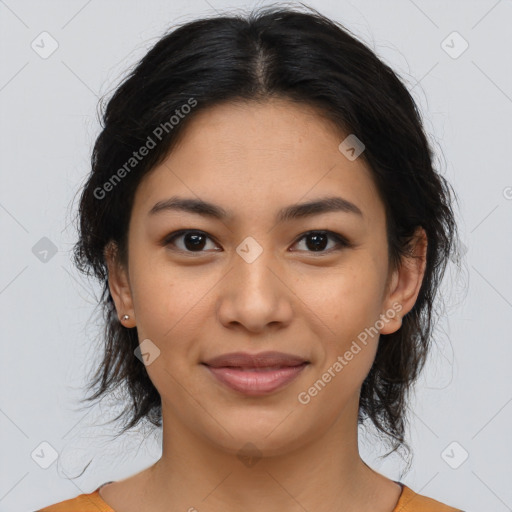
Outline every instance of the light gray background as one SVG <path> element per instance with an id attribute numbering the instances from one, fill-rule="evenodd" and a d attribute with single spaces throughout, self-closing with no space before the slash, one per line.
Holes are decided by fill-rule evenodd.
<path id="1" fill-rule="evenodd" d="M 100 424 L 115 416 L 111 404 L 87 410 L 78 409 L 87 375 L 97 360 L 98 317 L 93 314 L 98 289 L 75 272 L 69 255 L 76 236 L 71 222 L 74 211 L 73 197 L 89 170 L 90 149 L 99 131 L 96 115 L 97 102 L 172 24 L 230 8 L 246 8 L 257 4 L 217 0 L 143 1 L 26 1 L 0 0 L 0 173 L 0 218 L 2 238 L 0 289 L 2 356 L 0 360 L 0 511 L 25 512 L 92 490 L 106 481 L 122 479 L 152 464 L 160 455 L 159 441 L 141 430 L 111 441 L 112 428 Z M 415 455 L 411 471 L 401 477 L 402 460 L 392 455 L 382 464 L 372 438 L 361 437 L 361 453 L 370 466 L 428 496 L 473 512 L 512 511 L 511 425 L 512 411 L 510 322 L 512 310 L 512 165 L 510 160 L 512 99 L 512 4 L 511 0 L 453 1 L 399 0 L 390 2 L 310 0 L 309 5 L 343 23 L 404 77 L 423 114 L 426 128 L 436 149 L 439 168 L 453 184 L 461 202 L 458 215 L 465 260 L 460 274 L 452 262 L 443 287 L 448 306 L 436 334 L 436 344 L 412 404 L 410 440 Z M 50 48 L 46 31 L 58 42 L 58 49 L 46 59 L 32 49 L 31 43 Z M 58 252 L 45 254 L 43 236 L 49 238 Z M 39 464 L 51 461 L 51 451 L 48 442 L 60 457 L 45 470 Z M 455 31 L 470 45 L 457 57 L 463 43 Z M 76 478 L 92 457 L 93 461 L 84 474 Z"/>

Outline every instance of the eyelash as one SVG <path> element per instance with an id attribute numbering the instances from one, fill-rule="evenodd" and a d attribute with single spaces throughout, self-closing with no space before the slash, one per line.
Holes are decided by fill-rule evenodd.
<path id="1" fill-rule="evenodd" d="M 337 244 L 337 247 L 333 249 L 317 251 L 304 251 L 313 254 L 323 255 L 346 248 L 352 247 L 352 244 L 345 238 L 337 233 L 327 230 L 312 230 L 302 234 L 294 243 L 294 245 L 308 236 L 316 234 L 322 235 L 326 235 L 335 240 Z M 186 229 L 174 232 L 165 237 L 162 243 L 163 246 L 173 245 L 175 239 L 186 234 L 193 233 L 202 235 L 212 240 L 214 240 L 206 233 L 200 230 Z M 176 251 L 189 254 L 191 254 L 207 252 L 202 250 L 198 251 L 193 251 L 178 249 Z"/>

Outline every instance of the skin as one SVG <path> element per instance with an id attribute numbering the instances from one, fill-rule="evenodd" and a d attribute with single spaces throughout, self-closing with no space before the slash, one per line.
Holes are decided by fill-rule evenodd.
<path id="1" fill-rule="evenodd" d="M 363 331 L 388 312 L 381 335 L 399 330 L 402 318 L 415 304 L 425 270 L 426 236 L 420 228 L 411 254 L 396 271 L 389 267 L 384 207 L 363 157 L 351 161 L 337 148 L 346 135 L 311 108 L 276 99 L 262 103 L 229 103 L 202 111 L 188 126 L 177 148 L 141 181 L 136 193 L 129 226 L 127 269 L 118 261 L 113 244 L 105 250 L 109 273 L 109 284 L 119 317 L 131 315 L 122 325 L 138 328 L 139 342 L 148 338 L 161 353 L 145 368 L 162 398 L 163 452 L 157 463 L 135 475 L 102 487 L 100 495 L 116 512 L 197 510 L 212 512 L 301 511 L 392 512 L 399 498 L 401 486 L 367 466 L 358 453 L 357 418 L 360 388 L 373 363 L 379 340 L 376 334 L 330 382 L 306 404 L 298 403 L 298 394 L 309 389 Z M 264 397 L 247 397 L 220 384 L 200 362 L 220 354 L 236 351 L 255 352 L 275 350 L 305 357 L 311 363 L 287 386 Z M 278 224 L 274 216 L 280 208 L 335 194 L 357 205 L 363 213 L 331 212 Z M 232 212 L 232 218 L 219 220 L 192 213 L 168 211 L 147 215 L 155 203 L 176 195 L 210 201 Z M 305 233 L 312 230 L 330 230 L 343 236 L 353 245 L 339 248 L 335 239 L 328 238 L 318 253 Z M 180 228 L 206 232 L 203 247 L 196 250 L 185 235 L 166 246 L 161 241 Z M 235 251 L 247 236 L 254 237 L 264 252 L 250 264 Z M 238 456 L 249 441 L 260 451 L 253 465 L 244 464 Z M 394 305 L 401 313 L 389 318 Z"/>

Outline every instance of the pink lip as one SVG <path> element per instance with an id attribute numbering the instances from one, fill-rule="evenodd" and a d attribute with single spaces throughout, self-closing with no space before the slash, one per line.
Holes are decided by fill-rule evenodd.
<path id="1" fill-rule="evenodd" d="M 291 354 L 273 351 L 267 351 L 253 354 L 241 352 L 228 353 L 220 355 L 205 361 L 203 363 L 211 367 L 226 367 L 249 368 L 276 367 L 277 368 L 286 366 L 290 367 L 300 365 L 308 361 L 302 357 Z"/>
<path id="2" fill-rule="evenodd" d="M 267 394 L 284 386 L 298 376 L 299 374 L 309 362 L 302 357 L 291 354 L 273 351 L 268 351 L 253 354 L 241 352 L 237 352 L 220 355 L 203 362 L 208 369 L 218 380 L 232 389 L 245 394 L 254 396 Z"/>
<path id="3" fill-rule="evenodd" d="M 218 380 L 234 390 L 248 395 L 255 396 L 263 395 L 274 391 L 284 386 L 297 377 L 300 373 L 309 363 L 305 362 L 295 366 L 285 366 L 278 368 L 265 369 L 261 368 L 252 368 L 246 369 L 238 367 L 216 367 L 205 365 L 208 369 Z"/>

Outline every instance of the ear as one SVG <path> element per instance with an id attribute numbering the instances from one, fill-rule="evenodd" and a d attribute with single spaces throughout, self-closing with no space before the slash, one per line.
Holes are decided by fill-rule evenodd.
<path id="1" fill-rule="evenodd" d="M 106 246 L 104 250 L 104 256 L 108 271 L 108 283 L 111 295 L 114 301 L 120 322 L 126 327 L 130 328 L 136 325 L 131 291 L 128 274 L 127 270 L 120 260 L 118 247 L 115 242 L 111 241 Z M 124 315 L 128 315 L 129 319 L 123 319 Z"/>
<path id="2" fill-rule="evenodd" d="M 401 327 L 402 321 L 402 317 L 412 309 L 415 303 L 420 290 L 424 275 L 426 266 L 427 246 L 427 237 L 423 228 L 418 227 L 410 243 L 410 247 L 407 255 L 402 258 L 399 268 L 394 271 L 389 284 L 386 297 L 383 304 L 384 310 L 382 313 L 381 318 L 385 317 L 384 326 L 380 331 L 381 334 L 390 334 L 397 331 Z"/>

